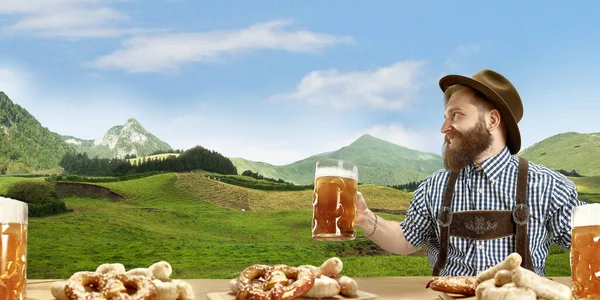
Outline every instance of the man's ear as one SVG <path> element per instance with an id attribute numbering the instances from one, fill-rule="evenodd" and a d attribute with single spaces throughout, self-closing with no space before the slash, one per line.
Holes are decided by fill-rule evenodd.
<path id="1" fill-rule="evenodd" d="M 499 128 L 501 121 L 501 115 L 498 109 L 493 109 L 488 112 L 487 125 L 487 129 L 491 132 Z"/>

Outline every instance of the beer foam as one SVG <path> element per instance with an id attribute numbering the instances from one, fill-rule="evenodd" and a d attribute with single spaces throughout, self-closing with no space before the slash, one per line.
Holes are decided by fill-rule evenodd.
<path id="1" fill-rule="evenodd" d="M 600 225 L 600 204 L 595 203 L 593 204 L 588 204 L 575 207 L 573 211 L 571 219 L 571 223 L 572 227 L 590 226 L 595 225 Z"/>
<path id="2" fill-rule="evenodd" d="M 352 170 L 336 167 L 320 167 L 315 169 L 315 178 L 326 176 L 334 176 L 348 178 L 358 181 L 358 171 L 356 167 L 355 166 Z"/>
<path id="3" fill-rule="evenodd" d="M 28 224 L 28 207 L 27 203 L 20 201 L 4 197 L 0 197 L 0 223 L 13 223 Z"/>

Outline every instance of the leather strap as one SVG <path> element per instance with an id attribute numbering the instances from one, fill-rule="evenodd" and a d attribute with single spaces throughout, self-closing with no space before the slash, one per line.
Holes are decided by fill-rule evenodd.
<path id="1" fill-rule="evenodd" d="M 516 251 L 522 258 L 521 266 L 526 269 L 533 271 L 533 265 L 528 241 L 527 224 L 530 216 L 529 209 L 526 203 L 526 189 L 528 178 L 528 160 L 519 157 L 519 164 L 517 181 L 516 202 L 515 208 L 513 210 L 513 220 L 516 224 L 516 235 L 515 239 L 516 243 Z"/>
<path id="2" fill-rule="evenodd" d="M 456 181 L 458 173 L 454 172 L 451 172 L 448 180 L 444 196 L 443 203 L 442 207 L 439 213 L 437 222 L 439 227 L 440 237 L 440 248 L 438 258 L 435 266 L 433 270 L 433 276 L 439 276 L 440 272 L 444 267 L 446 263 L 448 252 L 448 245 L 449 233 L 450 225 L 452 221 L 452 211 L 451 207 L 453 194 Z"/>
<path id="3" fill-rule="evenodd" d="M 517 178 L 516 204 L 512 211 L 507 211 L 504 215 L 508 216 L 508 213 L 512 214 L 511 222 L 515 227 L 511 226 L 515 231 L 516 251 L 523 259 L 521 265 L 524 268 L 533 271 L 533 265 L 528 242 L 527 225 L 530 216 L 529 209 L 526 203 L 526 192 L 528 172 L 528 161 L 520 157 Z M 453 215 L 451 207 L 454 189 L 458 173 L 451 172 L 447 183 L 442 206 L 438 215 L 437 223 L 439 227 L 440 237 L 440 248 L 437 260 L 433 270 L 433 276 L 439 276 L 447 261 L 449 238 Z M 461 213 L 466 214 L 471 212 L 457 212 L 457 218 L 461 219 L 465 217 Z M 454 228 L 453 235 L 457 235 L 458 231 Z M 485 211 L 480 211 L 479 215 L 488 213 Z M 495 215 L 500 215 L 497 211 Z M 464 224 L 464 221 L 458 222 Z"/>

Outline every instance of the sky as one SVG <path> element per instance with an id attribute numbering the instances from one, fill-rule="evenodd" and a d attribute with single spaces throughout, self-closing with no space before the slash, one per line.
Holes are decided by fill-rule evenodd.
<path id="1" fill-rule="evenodd" d="M 437 82 L 446 74 L 472 75 L 486 68 L 502 73 L 515 85 L 523 101 L 524 115 L 520 123 L 522 150 L 550 136 L 565 132 L 598 133 L 600 65 L 599 1 L 329 1 L 77 0 L 0 0 L 0 89 L 53 132 L 85 139 L 100 139 L 112 126 L 125 124 L 128 118 L 135 118 L 150 132 L 176 149 L 187 149 L 199 145 L 227 156 L 283 165 L 320 153 L 340 149 L 366 133 L 411 149 L 440 154 L 442 148 L 443 96 Z"/>

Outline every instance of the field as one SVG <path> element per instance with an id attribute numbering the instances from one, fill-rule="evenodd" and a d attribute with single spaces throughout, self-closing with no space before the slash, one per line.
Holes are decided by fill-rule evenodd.
<path id="1" fill-rule="evenodd" d="M 589 202 L 600 203 L 600 176 L 595 176 L 591 177 L 572 177 L 569 179 L 573 180 L 577 187 L 579 198 L 584 201 Z"/>
<path id="2" fill-rule="evenodd" d="M 352 276 L 431 276 L 431 268 L 420 250 L 416 255 L 404 256 L 387 254 L 357 230 L 357 240 L 343 243 L 313 241 L 309 230 L 312 213 L 310 209 L 311 191 L 261 191 L 229 185 L 195 173 L 169 173 L 133 180 L 98 184 L 109 188 L 127 197 L 126 201 L 115 202 L 101 199 L 83 198 L 66 198 L 66 204 L 75 212 L 44 218 L 31 218 L 29 224 L 28 277 L 33 279 L 46 278 L 65 278 L 79 270 L 93 270 L 102 263 L 121 262 L 128 268 L 146 267 L 155 262 L 166 259 L 174 268 L 174 278 L 233 278 L 246 267 L 256 263 L 297 265 L 304 264 L 318 265 L 331 256 L 340 256 L 345 264 L 343 273 Z M 360 189 L 372 209 L 383 209 L 406 210 L 412 194 L 376 185 L 361 185 Z M 547 271 L 549 276 L 569 276 L 570 272 L 568 252 L 553 248 L 547 262 Z M 0 191 L 4 191 L 16 178 L 2 177 L 0 181 Z M 378 213 L 386 219 L 401 220 L 401 215 Z"/>

